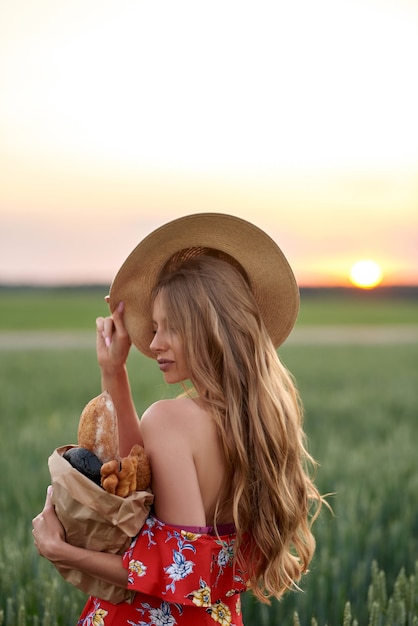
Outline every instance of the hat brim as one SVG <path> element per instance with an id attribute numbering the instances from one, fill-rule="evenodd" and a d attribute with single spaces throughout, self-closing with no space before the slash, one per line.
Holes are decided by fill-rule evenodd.
<path id="1" fill-rule="evenodd" d="M 220 213 L 201 213 L 178 218 L 158 228 L 141 241 L 126 259 L 112 282 L 109 301 L 110 311 L 114 311 L 120 302 L 124 301 L 124 322 L 132 343 L 145 355 L 155 357 L 149 347 L 153 336 L 151 295 L 164 266 L 173 255 L 188 248 L 213 248 L 233 257 L 245 271 L 267 330 L 276 348 L 284 342 L 294 326 L 299 310 L 299 290 L 292 269 L 280 248 L 266 233 L 254 225 L 240 218 Z"/>

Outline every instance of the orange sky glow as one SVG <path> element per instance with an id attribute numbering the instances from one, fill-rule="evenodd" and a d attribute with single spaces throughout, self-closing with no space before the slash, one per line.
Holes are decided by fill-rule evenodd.
<path id="1" fill-rule="evenodd" d="M 412 0 L 300 0 L 294 2 L 218 0 L 208 3 L 139 0 L 60 0 L 15 0 L 0 8 L 0 283 L 56 284 L 110 282 L 124 258 L 142 237 L 169 219 L 199 211 L 227 212 L 248 219 L 267 231 L 283 248 L 301 285 L 349 285 L 350 268 L 358 259 L 373 259 L 383 268 L 383 284 L 418 284 L 418 90 L 414 79 L 418 54 L 418 5 Z"/>

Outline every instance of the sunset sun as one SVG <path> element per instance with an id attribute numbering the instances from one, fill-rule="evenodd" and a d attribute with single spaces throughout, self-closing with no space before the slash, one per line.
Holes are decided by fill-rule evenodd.
<path id="1" fill-rule="evenodd" d="M 350 275 L 350 281 L 356 286 L 365 289 L 370 289 L 376 287 L 381 281 L 383 277 L 382 269 L 376 261 L 368 260 L 360 260 L 351 266 Z"/>

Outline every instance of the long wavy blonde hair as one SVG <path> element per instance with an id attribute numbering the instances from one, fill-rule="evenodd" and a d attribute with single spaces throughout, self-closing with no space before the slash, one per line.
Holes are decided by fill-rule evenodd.
<path id="1" fill-rule="evenodd" d="M 173 262 L 163 273 L 154 293 L 162 292 L 170 325 L 179 333 L 182 339 L 194 389 L 215 420 L 226 463 L 227 479 L 219 496 L 215 520 L 225 510 L 232 508 L 237 534 L 235 545 L 236 562 L 249 572 L 249 586 L 257 598 L 268 603 L 270 597 L 278 598 L 288 589 L 292 588 L 307 570 L 315 549 L 315 543 L 310 526 L 318 514 L 322 499 L 312 479 L 315 463 L 306 448 L 300 399 L 292 377 L 280 361 L 262 320 L 257 305 L 245 276 L 227 261 L 208 255 L 200 256 L 177 264 Z M 280 315 L 280 303 L 276 314 Z"/>

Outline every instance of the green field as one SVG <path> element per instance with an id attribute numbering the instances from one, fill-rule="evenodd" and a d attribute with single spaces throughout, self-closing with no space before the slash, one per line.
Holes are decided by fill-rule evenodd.
<path id="1" fill-rule="evenodd" d="M 323 493 L 335 493 L 330 499 L 334 515 L 325 510 L 316 525 L 317 551 L 309 573 L 302 582 L 303 592 L 291 593 L 270 608 L 254 605 L 250 598 L 245 599 L 244 612 L 247 626 L 292 626 L 296 610 L 301 624 L 308 626 L 314 616 L 320 626 L 338 626 L 343 624 L 344 607 L 349 601 L 352 617 L 361 625 L 417 624 L 418 618 L 418 559 L 417 384 L 418 357 L 417 345 L 373 345 L 285 346 L 280 354 L 297 379 L 305 405 L 305 420 L 311 452 L 319 461 L 318 484 Z M 42 507 L 49 479 L 46 459 L 55 447 L 75 441 L 80 412 L 89 399 L 100 392 L 100 378 L 93 350 L 0 350 L 0 411 L 2 430 L 0 441 L 0 472 L 5 479 L 0 490 L 0 625 L 75 626 L 85 598 L 82 594 L 63 581 L 50 564 L 38 556 L 32 545 L 31 519 Z M 130 356 L 133 391 L 139 413 L 154 400 L 174 392 L 165 387 L 154 364 L 137 353 Z M 82 328 L 80 310 L 94 318 L 98 313 L 89 294 L 86 302 L 79 301 L 76 312 L 68 318 L 66 305 L 62 307 L 62 321 L 77 318 L 74 328 Z M 36 320 L 47 320 L 58 312 L 44 297 L 32 300 L 32 310 L 37 309 Z M 382 571 L 374 576 L 375 603 L 368 597 L 372 565 L 375 560 Z M 387 303 L 395 319 L 399 303 Z M 383 570 L 386 577 L 388 600 L 382 590 Z M 23 328 L 30 329 L 32 316 L 28 314 Z M 344 626 L 353 623 L 346 612 Z M 315 307 L 319 311 L 322 302 L 316 300 Z M 2 312 L 8 308 L 2 299 Z M 416 311 L 414 301 L 408 307 Z"/>
<path id="2" fill-rule="evenodd" d="M 104 300 L 108 292 L 108 287 L 15 289 L 0 288 L 0 331 L 10 330 L 39 329 L 55 330 L 68 329 L 87 330 L 94 327 L 94 320 L 98 315 L 108 315 L 108 308 Z M 353 290 L 301 290 L 301 306 L 297 325 L 335 325 L 354 324 L 358 325 L 405 324 L 418 324 L 418 288 L 396 291 L 394 296 L 392 290 L 374 290 L 373 292 Z"/>

